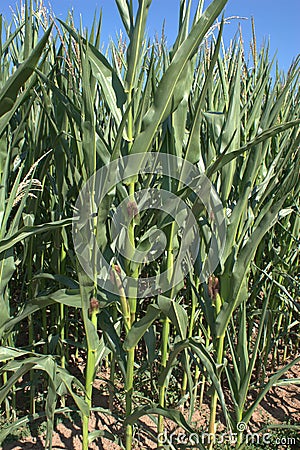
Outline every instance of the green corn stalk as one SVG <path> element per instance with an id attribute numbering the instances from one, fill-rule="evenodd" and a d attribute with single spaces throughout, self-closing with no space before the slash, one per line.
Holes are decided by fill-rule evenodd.
<path id="1" fill-rule="evenodd" d="M 278 347 L 283 341 L 296 349 L 298 320 L 296 267 L 299 220 L 297 169 L 299 162 L 299 120 L 298 59 L 287 75 L 276 72 L 271 83 L 271 66 L 268 45 L 258 52 L 255 34 L 252 45 L 253 62 L 247 62 L 239 39 L 226 51 L 221 40 L 222 24 L 217 39 L 206 37 L 226 2 L 214 0 L 205 11 L 201 0 L 191 24 L 191 2 L 180 1 L 178 35 L 172 48 L 167 48 L 163 38 L 154 45 L 147 43 L 144 33 L 150 1 L 139 1 L 136 16 L 131 1 L 116 0 L 129 42 L 126 46 L 122 35 L 103 55 L 100 40 L 101 20 L 94 20 L 90 34 L 76 30 L 70 16 L 66 23 L 58 22 L 50 38 L 48 28 L 30 2 L 26 3 L 26 22 L 17 14 L 16 30 L 2 29 L 7 40 L 0 43 L 0 159 L 1 197 L 0 208 L 1 240 L 0 244 L 1 368 L 0 400 L 5 401 L 8 417 L 13 405 L 9 396 L 19 378 L 28 372 L 42 370 L 50 387 L 45 412 L 48 422 L 48 448 L 51 443 L 56 397 L 70 394 L 83 418 L 83 448 L 87 449 L 89 441 L 103 436 L 104 429 L 88 434 L 94 378 L 102 361 L 111 360 L 111 381 L 115 382 L 119 369 L 124 381 L 122 392 L 126 398 L 126 449 L 133 448 L 133 430 L 142 414 L 158 415 L 158 430 L 163 430 L 164 417 L 168 417 L 189 432 L 193 431 L 170 403 L 170 399 L 190 396 L 190 420 L 201 374 L 200 404 L 206 386 L 210 385 L 210 430 L 215 432 L 217 401 L 221 404 L 228 430 L 235 429 L 239 421 L 249 422 L 254 410 L 267 393 L 298 360 L 292 361 L 266 381 L 263 371 L 259 372 L 259 354 L 264 362 L 281 357 Z M 209 282 L 201 287 L 193 271 L 186 280 L 186 292 L 192 292 L 192 298 L 178 289 L 137 303 L 135 291 L 125 298 L 116 264 L 113 271 L 120 295 L 111 298 L 98 290 L 96 280 L 88 280 L 77 265 L 71 242 L 72 207 L 84 182 L 99 168 L 120 156 L 149 150 L 177 155 L 200 167 L 215 186 L 227 215 L 227 231 L 225 251 L 213 276 L 219 279 L 219 294 L 208 296 Z M 61 323 L 60 340 L 86 345 L 85 389 L 77 383 L 67 371 L 72 344 L 68 345 L 58 362 L 50 355 L 52 340 L 46 345 L 36 342 L 30 354 L 14 347 L 24 320 L 39 322 L 41 315 L 44 331 Z M 166 230 L 169 246 L 159 262 L 144 267 L 131 264 L 129 255 L 122 268 L 131 276 L 158 273 L 165 263 L 171 270 L 176 254 L 178 231 L 173 223 L 166 228 L 162 216 L 156 216 L 150 211 L 133 220 L 128 230 L 134 249 L 138 249 L 149 224 Z M 101 250 L 110 254 L 110 216 L 124 194 L 134 203 L 137 190 L 153 185 L 160 190 L 164 181 L 152 176 L 142 176 L 116 188 L 94 222 L 94 231 Z M 19 204 L 12 206 L 19 185 L 32 166 L 50 147 L 54 151 L 34 171 L 43 188 L 37 199 L 30 198 L 33 174 Z M 27 266 L 23 251 L 29 247 L 34 261 L 28 281 L 36 283 L 31 294 L 24 284 L 20 304 L 14 305 L 11 293 L 21 285 L 22 275 L 18 261 Z M 147 405 L 135 407 L 135 399 L 139 399 L 141 380 L 157 392 L 159 405 L 155 404 L 152 394 L 146 398 Z M 194 208 L 201 231 L 201 258 L 205 253 L 205 228 L 202 214 Z M 150 376 L 136 357 L 136 348 L 147 354 Z M 228 385 L 234 410 L 231 415 L 223 393 L 223 385 Z M 78 319 L 79 326 L 64 326 L 67 312 Z M 244 411 L 252 387 L 257 391 L 257 399 Z M 16 156 L 21 157 L 22 171 L 12 171 Z M 255 372 L 260 376 L 260 388 L 253 386 L 251 378 Z M 184 379 L 180 392 L 175 390 L 177 374 Z M 33 225 L 24 223 L 31 213 L 34 217 Z M 259 339 L 253 342 L 252 329 L 257 329 Z M 162 335 L 156 324 L 163 320 Z M 73 393 L 74 381 L 81 394 Z M 262 303 L 258 298 L 260 291 L 265 295 Z M 182 194 L 189 204 L 194 200 Z M 116 311 L 108 318 L 106 310 Z M 7 427 L 0 434 L 0 440 L 7 432 Z M 239 434 L 239 444 L 243 445 L 243 436 Z M 176 195 L 182 195 L 177 185 Z M 276 326 L 272 329 L 272 316 Z"/>

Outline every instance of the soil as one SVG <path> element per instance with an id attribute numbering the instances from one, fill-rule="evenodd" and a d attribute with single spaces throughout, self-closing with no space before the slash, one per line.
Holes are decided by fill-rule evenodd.
<path id="1" fill-rule="evenodd" d="M 267 424 L 278 424 L 289 421 L 295 424 L 300 424 L 300 386 L 292 384 L 272 388 L 256 410 L 249 425 L 249 429 L 253 432 L 259 430 Z M 59 423 L 56 427 L 53 438 L 53 450 L 69 449 L 70 450 L 82 450 L 80 421 L 76 423 L 67 418 L 63 418 L 63 423 Z M 141 450 L 158 448 L 155 440 L 156 430 L 156 426 L 150 417 L 145 416 L 140 419 L 138 428 L 135 433 L 134 440 L 135 444 L 134 448 Z M 117 438 L 123 440 L 124 432 L 120 423 L 112 416 L 98 412 L 92 414 L 90 422 L 90 431 L 99 430 L 106 430 Z M 45 439 L 45 434 L 34 437 L 28 437 L 22 440 L 8 443 L 3 445 L 2 450 L 27 450 L 32 449 L 37 450 L 44 449 Z M 209 406 L 205 401 L 200 410 L 196 410 L 192 419 L 192 427 L 195 429 L 207 430 L 209 414 Z M 94 405 L 108 408 L 108 395 L 103 395 L 103 381 L 97 379 L 94 386 Z M 99 438 L 90 444 L 90 450 L 119 450 L 121 447 L 117 444 L 105 438 Z M 300 378 L 300 362 L 285 374 L 285 378 Z M 176 433 L 180 431 L 176 424 L 166 419 L 165 423 L 168 434 L 176 430 Z M 219 430 L 223 429 L 221 412 L 219 409 L 219 417 L 220 421 Z M 181 411 L 186 418 L 188 417 L 188 411 L 181 408 Z M 118 410 L 122 409 L 122 405 L 115 405 Z"/>

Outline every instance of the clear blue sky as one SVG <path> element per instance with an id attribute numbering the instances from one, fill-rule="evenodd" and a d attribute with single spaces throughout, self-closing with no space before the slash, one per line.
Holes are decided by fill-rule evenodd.
<path id="1" fill-rule="evenodd" d="M 276 50 L 280 68 L 287 70 L 292 60 L 300 51 L 300 28 L 299 24 L 300 12 L 300 0 L 229 0 L 224 15 L 228 17 L 235 15 L 249 17 L 249 21 L 241 21 L 245 44 L 250 41 L 251 33 L 250 17 L 254 15 L 257 39 L 259 45 L 266 39 L 270 38 L 272 55 Z M 77 18 L 82 14 L 84 26 L 89 28 L 96 8 L 98 12 L 102 8 L 103 14 L 102 41 L 106 44 L 110 36 L 114 37 L 121 27 L 115 0 L 50 0 L 43 0 L 46 7 L 51 3 L 54 13 L 59 17 L 65 20 L 68 9 L 73 7 Z M 149 14 L 148 31 L 149 36 L 153 36 L 156 32 L 160 33 L 163 21 L 166 20 L 166 31 L 167 41 L 170 46 L 176 35 L 180 0 L 152 0 Z M 17 0 L 1 0 L 0 11 L 6 18 L 10 18 L 10 6 L 15 6 Z M 238 20 L 232 20 L 231 24 L 225 26 L 225 38 L 226 42 L 235 34 L 238 24 Z M 197 0 L 193 0 L 193 5 L 197 5 Z M 211 2 L 206 0 L 206 5 Z"/>

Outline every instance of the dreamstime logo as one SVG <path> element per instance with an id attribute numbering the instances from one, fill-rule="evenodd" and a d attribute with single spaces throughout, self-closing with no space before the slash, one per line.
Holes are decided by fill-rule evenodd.
<path id="1" fill-rule="evenodd" d="M 99 287 L 113 294 L 119 294 L 120 286 L 113 274 L 113 267 L 117 267 L 124 294 L 128 296 L 134 290 L 136 298 L 140 298 L 165 292 L 182 282 L 197 261 L 197 273 L 202 282 L 217 268 L 225 243 L 226 225 L 222 203 L 209 179 L 193 164 L 172 155 L 160 153 L 147 153 L 130 155 L 113 161 L 96 172 L 88 181 L 80 192 L 75 207 L 74 220 L 72 233 L 75 250 L 80 264 L 91 279 L 96 279 Z M 151 210 L 155 214 L 160 211 L 175 222 L 178 239 L 178 247 L 172 270 L 163 270 L 153 276 L 141 277 L 133 277 L 126 275 L 125 270 L 121 269 L 126 261 L 133 265 L 147 265 L 156 260 L 166 251 L 167 239 L 165 232 L 154 224 L 139 237 L 138 245 L 134 248 L 130 234 L 130 225 L 134 219 L 136 223 Z M 137 189 L 133 196 L 128 194 L 124 185 L 129 184 L 131 180 L 136 182 Z M 120 199 L 117 205 L 112 201 L 116 195 Z M 109 217 L 109 227 L 106 221 Z"/>
<path id="2" fill-rule="evenodd" d="M 175 431 L 169 434 L 168 434 L 166 430 L 158 435 L 158 441 L 160 445 L 168 444 L 172 444 L 173 446 L 184 445 L 184 446 L 191 445 L 191 446 L 200 445 L 206 446 L 212 443 L 215 444 L 221 444 L 236 445 L 238 441 L 238 433 L 228 432 L 214 434 L 206 432 L 198 433 L 192 433 L 188 434 L 181 432 Z M 243 422 L 237 423 L 237 431 L 243 432 L 242 442 L 248 445 L 257 445 L 262 444 L 267 445 L 273 443 L 277 445 L 296 445 L 296 438 L 286 436 L 278 437 L 274 436 L 270 433 L 253 433 L 249 431 L 246 431 L 247 425 Z"/>

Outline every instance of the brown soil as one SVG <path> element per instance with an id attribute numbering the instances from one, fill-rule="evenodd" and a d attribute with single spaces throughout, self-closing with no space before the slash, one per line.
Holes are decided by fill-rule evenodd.
<path id="1" fill-rule="evenodd" d="M 290 385 L 272 388 L 256 410 L 249 425 L 249 429 L 253 431 L 260 429 L 267 424 L 276 424 L 291 421 L 296 424 L 300 424 L 300 385 Z M 82 448 L 81 443 L 81 426 L 64 417 L 63 423 L 57 425 L 53 438 L 53 450 L 65 449 L 72 450 L 79 450 Z M 145 416 L 140 420 L 138 429 L 135 434 L 135 449 L 144 450 L 158 448 L 155 441 L 156 425 L 149 417 Z M 124 431 L 119 423 L 111 416 L 97 412 L 92 415 L 90 422 L 90 431 L 99 430 L 106 430 L 112 434 L 118 439 L 123 439 L 124 435 Z M 32 449 L 37 450 L 44 449 L 45 440 L 45 436 L 43 435 L 34 438 L 30 437 L 19 441 L 6 444 L 2 447 L 2 450 L 27 450 Z M 201 408 L 194 413 L 192 423 L 192 427 L 196 429 L 207 429 L 209 414 L 209 409 L 208 405 L 204 403 Z M 104 438 L 98 438 L 88 447 L 92 450 L 119 450 L 121 447 L 116 443 Z M 103 395 L 103 381 L 96 380 L 94 392 L 94 401 L 95 405 L 107 408 L 108 402 L 108 395 Z M 300 378 L 300 362 L 285 375 L 285 378 Z M 169 433 L 175 430 L 181 431 L 172 421 L 166 420 L 166 427 Z M 187 411 L 181 410 L 187 419 Z M 116 405 L 116 408 L 121 409 L 121 405 Z M 219 428 L 222 429 L 222 423 Z"/>

